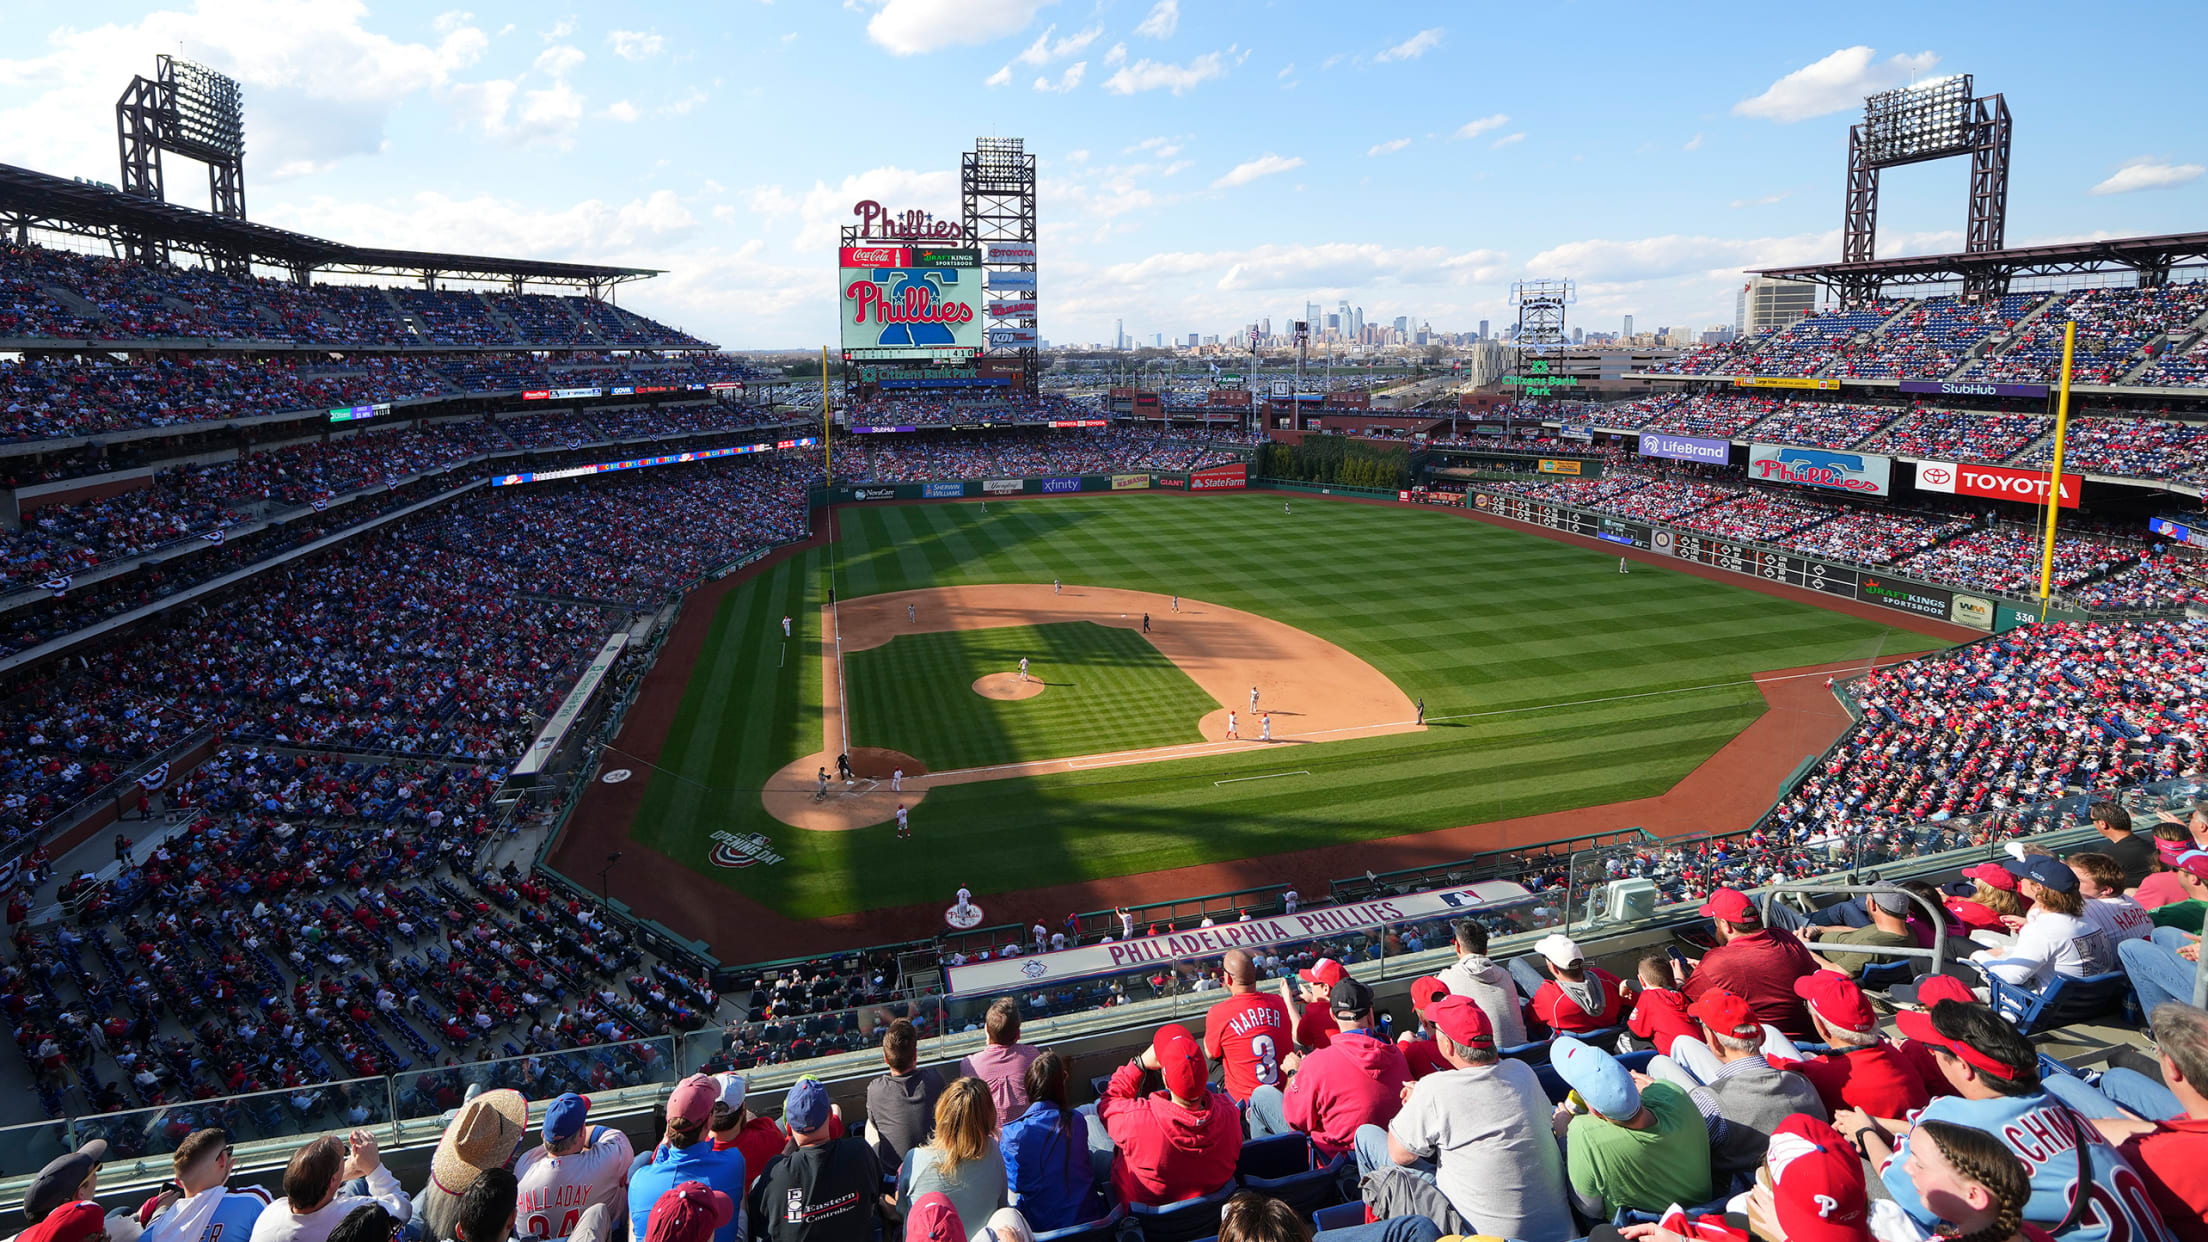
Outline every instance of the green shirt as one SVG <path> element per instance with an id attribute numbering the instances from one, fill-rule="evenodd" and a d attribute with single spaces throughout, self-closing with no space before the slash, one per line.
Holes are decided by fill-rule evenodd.
<path id="1" fill-rule="evenodd" d="M 1588 1114 L 1573 1118 L 1566 1133 L 1567 1175 L 1574 1194 L 1584 1200 L 1601 1202 L 1606 1214 L 1621 1207 L 1657 1214 L 1673 1203 L 1691 1207 L 1705 1202 L 1712 1196 L 1709 1143 L 1705 1121 L 1687 1094 L 1671 1083 L 1657 1082 L 1641 1090 L 1642 1103 L 1655 1120 L 1645 1129 L 1634 1130 Z"/>
<path id="2" fill-rule="evenodd" d="M 1913 936 L 1905 932 L 1889 932 L 1872 924 L 1862 928 L 1821 933 L 1810 945 L 1814 951 L 1845 973 L 1854 974 L 1868 963 L 1885 961 L 1906 960 L 1873 954 L 1836 952 L 1827 947 L 1842 944 L 1876 947 L 1915 947 L 1916 942 Z"/>
<path id="3" fill-rule="evenodd" d="M 2148 912 L 2155 927 L 2173 927 L 2197 934 L 2203 931 L 2204 916 L 2208 916 L 2208 902 L 2194 900 L 2167 904 Z"/>

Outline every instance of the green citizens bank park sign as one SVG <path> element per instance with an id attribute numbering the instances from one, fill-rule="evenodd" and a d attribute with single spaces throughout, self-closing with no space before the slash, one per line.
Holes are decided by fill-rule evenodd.
<path id="1" fill-rule="evenodd" d="M 1578 378 L 1556 373 L 1552 370 L 1553 364 L 1546 360 L 1536 359 L 1525 362 L 1520 374 L 1504 377 L 1501 382 L 1507 386 L 1519 387 L 1526 397 L 1543 397 L 1552 395 L 1553 389 L 1559 387 L 1577 387 L 1581 382 Z"/>

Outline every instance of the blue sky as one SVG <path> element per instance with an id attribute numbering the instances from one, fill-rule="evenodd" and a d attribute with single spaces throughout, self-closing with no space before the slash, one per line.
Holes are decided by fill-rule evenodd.
<path id="1" fill-rule="evenodd" d="M 858 198 L 955 215 L 957 155 L 980 133 L 1024 137 L 1042 166 L 1041 332 L 1054 342 L 1108 339 L 1117 318 L 1133 333 L 1217 333 L 1346 297 L 1374 320 L 1409 315 L 1450 331 L 1508 319 L 1507 283 L 1522 276 L 1572 276 L 1581 286 L 1572 321 L 1594 329 L 1728 321 L 1742 267 L 1837 258 L 1846 128 L 1866 91 L 1957 71 L 2006 96 L 2015 115 L 2010 244 L 2208 228 L 2198 75 L 2075 33 L 2074 5 L 1761 5 L 1752 16 L 1679 6 L 1268 3 L 1264 0 L 743 0 L 681 5 L 358 3 L 351 0 L 204 0 L 99 5 L 97 25 L 74 3 L 11 0 L 0 56 L 0 162 L 116 181 L 112 104 L 132 74 L 174 51 L 240 77 L 247 91 L 248 209 L 255 219 L 349 241 L 664 267 L 670 274 L 624 291 L 623 302 L 735 348 L 818 345 L 834 332 L 834 234 Z M 1960 249 L 1968 167 L 1952 160 L 1887 173 L 1880 254 Z M 2200 5 L 2104 5 L 2093 26 L 2165 48 L 2197 47 L 2208 26 Z M 172 195 L 205 194 L 193 167 L 171 164 Z"/>

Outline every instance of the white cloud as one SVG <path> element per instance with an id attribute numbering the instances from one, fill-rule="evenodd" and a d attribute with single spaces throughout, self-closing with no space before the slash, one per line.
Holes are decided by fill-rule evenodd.
<path id="1" fill-rule="evenodd" d="M 1206 81 L 1225 76 L 1222 53 L 1212 52 L 1194 58 L 1184 66 L 1144 59 L 1123 67 L 1104 82 L 1105 88 L 1113 93 L 1128 95 L 1150 90 L 1165 89 L 1178 96 Z"/>
<path id="2" fill-rule="evenodd" d="M 1124 41 L 1115 44 L 1105 53 L 1104 62 L 1107 66 L 1115 66 L 1124 62 L 1127 56 L 1127 49 Z"/>
<path id="3" fill-rule="evenodd" d="M 1241 250 L 1213 252 L 1169 252 L 1101 269 L 1102 284 L 1142 290 L 1164 284 L 1207 283 L 1221 292 L 1242 293 L 1291 290 L 1301 293 L 1325 293 L 1404 286 L 1460 285 L 1498 279 L 1507 273 L 1504 253 L 1485 249 L 1451 253 L 1440 246 L 1393 248 L 1374 243 L 1323 243 L 1309 246 L 1268 244 Z"/>
<path id="4" fill-rule="evenodd" d="M 1780 192 L 1757 197 L 1730 200 L 1729 206 L 1734 209 L 1775 204 L 1789 197 L 1789 192 Z"/>
<path id="5" fill-rule="evenodd" d="M 540 32 L 540 38 L 548 44 L 571 37 L 577 28 L 577 18 L 571 14 L 562 17 L 548 30 Z"/>
<path id="6" fill-rule="evenodd" d="M 2091 188 L 2092 195 L 2110 195 L 2144 190 L 2173 188 L 2199 179 L 2208 168 L 2198 164 L 2173 164 L 2149 158 L 2139 158 L 2128 162 L 2114 174 Z"/>
<path id="7" fill-rule="evenodd" d="M 612 30 L 608 36 L 608 41 L 616 55 L 633 62 L 640 62 L 656 56 L 664 49 L 665 38 L 655 32 Z"/>
<path id="8" fill-rule="evenodd" d="M 557 45 L 545 49 L 536 59 L 533 66 L 536 71 L 554 78 L 564 77 L 587 59 L 586 54 L 579 49 L 569 45 Z"/>
<path id="9" fill-rule="evenodd" d="M 1276 80 L 1284 80 L 1292 76 L 1297 68 L 1295 62 L 1290 62 L 1276 73 Z"/>
<path id="10" fill-rule="evenodd" d="M 889 165 L 846 177 L 834 187 L 817 180 L 799 204 L 801 227 L 791 247 L 801 252 L 832 249 L 837 243 L 842 225 L 858 223 L 850 209 L 861 200 L 875 200 L 893 212 L 916 208 L 931 211 L 939 218 L 956 219 L 958 215 L 958 174 L 954 169 L 920 172 Z"/>
<path id="11" fill-rule="evenodd" d="M 1526 137 L 1526 133 L 1521 131 L 1500 137 L 1490 144 L 1492 149 L 1499 149 L 1522 142 Z"/>
<path id="12" fill-rule="evenodd" d="M 1683 145 L 1682 150 L 1689 152 L 1699 150 L 1704 143 L 1704 135 L 1698 131 L 1694 136 Z"/>
<path id="13" fill-rule="evenodd" d="M 1282 173 L 1304 166 L 1305 160 L 1301 157 L 1284 158 L 1269 152 L 1258 158 L 1238 165 L 1212 183 L 1212 188 L 1217 189 L 1239 187 L 1266 176 Z"/>
<path id="14" fill-rule="evenodd" d="M 1503 127 L 1511 120 L 1507 114 L 1498 113 L 1469 121 L 1455 131 L 1453 137 L 1462 140 L 1476 138 L 1482 134 Z"/>
<path id="15" fill-rule="evenodd" d="M 1084 76 L 1087 65 L 1087 61 L 1078 61 L 1066 68 L 1057 82 L 1053 84 L 1047 77 L 1038 77 L 1034 83 L 1034 90 L 1051 93 L 1068 93 L 1077 88 Z"/>
<path id="16" fill-rule="evenodd" d="M 756 187 L 750 194 L 749 207 L 752 212 L 770 220 L 798 212 L 800 205 L 797 200 L 788 195 L 780 185 Z"/>
<path id="17" fill-rule="evenodd" d="M 984 85 L 992 88 L 1006 86 L 1012 81 L 1012 71 L 1011 66 L 1007 64 L 984 80 Z"/>
<path id="18" fill-rule="evenodd" d="M 930 52 L 951 46 L 984 44 L 1025 29 L 1039 11 L 1054 0 L 866 0 L 880 6 L 867 24 L 868 37 L 895 55 L 904 56 Z"/>
<path id="19" fill-rule="evenodd" d="M 1178 0 L 1158 0 L 1143 21 L 1136 26 L 1135 33 L 1159 40 L 1170 38 L 1177 30 L 1179 15 Z"/>
<path id="20" fill-rule="evenodd" d="M 1421 30 L 1409 38 L 1376 54 L 1374 58 L 1377 62 L 1386 62 L 1417 59 L 1440 44 L 1444 33 L 1444 28 L 1436 27 Z"/>
<path id="21" fill-rule="evenodd" d="M 625 123 L 634 122 L 640 118 L 640 112 L 629 100 L 616 100 L 607 107 L 604 114 L 610 119 Z"/>
<path id="22" fill-rule="evenodd" d="M 1390 154 L 1403 150 L 1412 144 L 1412 140 L 1406 137 L 1384 141 L 1369 148 L 1367 152 L 1368 157 Z"/>
<path id="23" fill-rule="evenodd" d="M 1883 62 L 1874 62 L 1875 49 L 1860 44 L 1834 52 L 1812 64 L 1781 77 L 1760 95 L 1737 102 L 1732 109 L 1733 114 L 1790 123 L 1858 107 L 1867 95 L 1905 85 L 1930 71 L 1940 59 L 1930 50 L 1912 55 L 1898 54 Z"/>

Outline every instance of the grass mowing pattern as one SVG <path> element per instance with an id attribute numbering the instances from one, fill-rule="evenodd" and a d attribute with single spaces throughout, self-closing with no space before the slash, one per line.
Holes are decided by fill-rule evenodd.
<path id="1" fill-rule="evenodd" d="M 635 831 L 643 839 L 795 918 L 945 899 L 962 882 L 980 894 L 1288 851 L 1651 796 L 1666 790 L 1762 713 L 1752 672 L 1939 648 L 1936 639 L 1646 564 L 1618 576 L 1615 556 L 1444 513 L 1306 500 L 1306 508 L 1285 516 L 1276 494 L 1057 497 L 956 504 L 844 508 L 841 545 L 796 556 L 727 595 L 678 713 Z M 912 816 L 916 840 L 900 850 L 892 824 L 848 833 L 804 833 L 767 818 L 755 792 L 769 773 L 820 744 L 818 659 L 779 661 L 781 615 L 793 615 L 813 653 L 832 562 L 843 597 L 936 585 L 1063 581 L 1180 594 L 1264 615 L 1316 634 L 1365 659 L 1428 707 L 1431 731 L 1297 748 L 1294 765 L 1312 775 L 1215 787 L 1217 779 L 1280 771 L 1280 755 L 1261 751 L 947 788 L 931 793 Z M 788 861 L 776 867 L 721 870 L 703 861 L 715 830 L 768 832 Z"/>
<path id="2" fill-rule="evenodd" d="M 1219 705 L 1139 633 L 1086 621 L 1075 622 L 901 635 L 884 646 L 846 654 L 844 663 L 852 745 L 883 747 L 914 755 L 935 772 L 1203 741 L 1197 721 Z M 1030 676 L 1048 684 L 1042 695 L 1018 701 L 990 700 L 972 691 L 972 682 L 983 674 L 1015 672 L 1022 657 L 1030 658 Z"/>

